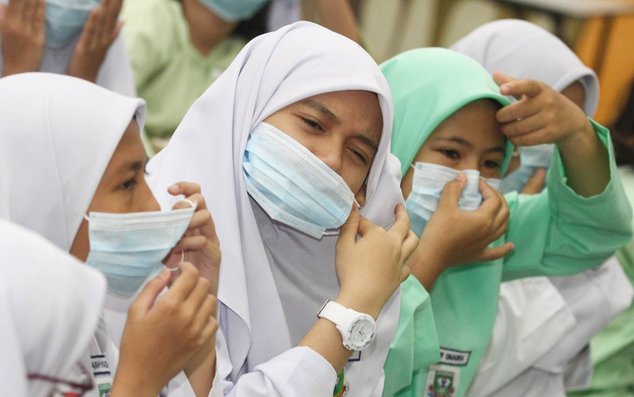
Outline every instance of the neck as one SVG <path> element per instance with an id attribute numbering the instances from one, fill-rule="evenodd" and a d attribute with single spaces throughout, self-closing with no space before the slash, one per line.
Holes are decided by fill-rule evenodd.
<path id="1" fill-rule="evenodd" d="M 197 51 L 203 55 L 207 55 L 224 39 L 235 29 L 237 23 L 225 21 L 198 0 L 182 0 L 184 15 L 189 27 L 190 42 Z"/>

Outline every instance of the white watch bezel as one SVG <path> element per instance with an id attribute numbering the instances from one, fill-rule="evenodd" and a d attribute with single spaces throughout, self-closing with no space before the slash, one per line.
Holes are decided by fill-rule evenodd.
<path id="1" fill-rule="evenodd" d="M 376 324 L 374 319 L 370 316 L 345 307 L 337 302 L 328 300 L 324 304 L 318 313 L 318 317 L 326 319 L 334 323 L 337 329 L 341 333 L 343 346 L 348 350 L 355 351 L 361 351 L 368 347 L 375 337 L 376 329 Z M 354 332 L 359 326 L 363 326 L 365 323 L 370 329 L 369 335 L 362 339 L 358 340 L 354 337 Z"/>

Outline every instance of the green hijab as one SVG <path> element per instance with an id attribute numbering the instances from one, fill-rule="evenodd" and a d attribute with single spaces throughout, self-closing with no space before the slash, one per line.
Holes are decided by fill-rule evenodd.
<path id="1" fill-rule="evenodd" d="M 443 121 L 467 104 L 480 99 L 491 99 L 506 107 L 511 103 L 509 98 L 500 94 L 498 86 L 487 71 L 473 59 L 453 51 L 441 48 L 421 48 L 402 53 L 383 63 L 381 67 L 390 87 L 394 102 L 395 112 L 391 148 L 392 153 L 401 160 L 401 170 L 403 176 L 426 140 Z M 510 141 L 506 139 L 506 151 L 501 170 L 502 176 L 506 170 L 514 147 Z"/>

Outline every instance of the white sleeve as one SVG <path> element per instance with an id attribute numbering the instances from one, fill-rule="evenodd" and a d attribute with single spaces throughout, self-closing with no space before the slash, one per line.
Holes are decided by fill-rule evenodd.
<path id="1" fill-rule="evenodd" d="M 255 397 L 260 396 L 265 397 L 282 396 L 286 397 L 307 396 L 328 396 L 332 394 L 337 381 L 337 375 L 330 363 L 313 350 L 307 347 L 295 347 L 255 367 L 252 372 L 241 374 L 235 382 L 230 379 L 233 368 L 228 353 L 224 337 L 219 329 L 217 336 L 217 374 L 218 380 L 216 389 L 222 389 L 222 396 L 231 397 L 240 397 L 244 396 Z"/>

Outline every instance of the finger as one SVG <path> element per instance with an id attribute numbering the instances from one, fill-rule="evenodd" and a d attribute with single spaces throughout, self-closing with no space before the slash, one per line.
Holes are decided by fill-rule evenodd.
<path id="1" fill-rule="evenodd" d="M 509 123 L 532 116 L 538 113 L 543 108 L 539 100 L 535 99 L 530 100 L 526 99 L 522 100 L 502 108 L 496 112 L 496 118 L 499 123 Z"/>
<path id="2" fill-rule="evenodd" d="M 401 268 L 401 274 L 400 279 L 401 283 L 403 282 L 410 276 L 411 272 L 410 267 L 406 265 Z"/>
<path id="3" fill-rule="evenodd" d="M 396 219 L 394 224 L 389 229 L 388 233 L 395 234 L 399 241 L 404 241 L 408 236 L 411 231 L 411 224 L 406 210 L 404 206 L 399 204 L 396 207 L 395 211 Z"/>
<path id="4" fill-rule="evenodd" d="M 6 6 L 1 4 L 0 5 L 0 30 L 3 26 L 3 25 L 6 13 Z"/>
<path id="5" fill-rule="evenodd" d="M 111 0 L 104 0 L 105 5 L 104 8 L 105 13 L 104 20 L 104 29 L 105 27 L 104 33 L 108 33 L 108 40 L 112 35 L 112 33 L 116 27 L 117 21 L 119 15 L 120 7 L 118 7 L 117 1 Z"/>
<path id="6" fill-rule="evenodd" d="M 514 81 L 505 83 L 500 86 L 500 94 L 508 96 L 512 96 L 519 100 L 521 100 L 523 96 L 530 98 L 537 96 L 542 90 L 541 86 L 539 82 L 534 80 L 516 80 Z"/>
<path id="7" fill-rule="evenodd" d="M 22 21 L 27 25 L 32 33 L 33 24 L 35 16 L 37 9 L 37 0 L 23 0 L 24 5 L 22 11 Z"/>
<path id="8" fill-rule="evenodd" d="M 525 185 L 522 191 L 523 194 L 533 195 L 541 192 L 545 186 L 546 176 L 547 175 L 546 170 L 542 168 L 537 168 L 534 172 Z"/>
<path id="9" fill-rule="evenodd" d="M 37 3 L 35 15 L 35 19 L 33 25 L 34 34 L 39 35 L 43 33 L 45 28 L 45 18 L 46 6 L 44 0 L 38 0 Z"/>
<path id="10" fill-rule="evenodd" d="M 485 249 L 482 254 L 477 261 L 489 261 L 501 258 L 507 255 L 513 251 L 515 247 L 513 243 L 508 242 L 503 245 L 499 247 Z"/>
<path id="11" fill-rule="evenodd" d="M 453 208 L 457 207 L 460 199 L 461 194 L 465 187 L 467 182 L 466 176 L 462 173 L 460 173 L 455 180 L 447 183 L 444 188 L 438 205 L 439 209 L 442 207 L 449 206 Z"/>
<path id="12" fill-rule="evenodd" d="M 169 299 L 177 302 L 184 301 L 192 291 L 196 285 L 199 278 L 199 272 L 194 265 L 188 262 L 183 262 L 180 266 L 181 274 L 174 282 L 166 295 L 165 295 L 164 299 Z"/>
<path id="13" fill-rule="evenodd" d="M 538 131 L 548 126 L 548 121 L 541 115 L 535 115 L 530 117 L 518 120 L 504 124 L 500 125 L 500 131 L 509 138 L 519 137 L 520 136 L 530 134 L 536 131 Z"/>
<path id="14" fill-rule="evenodd" d="M 99 47 L 105 30 L 105 13 L 102 3 L 90 13 L 94 15 L 93 34 L 90 41 L 91 48 Z"/>
<path id="15" fill-rule="evenodd" d="M 81 44 L 84 48 L 89 49 L 87 48 L 92 48 L 94 40 L 96 33 L 96 26 L 98 22 L 98 17 L 95 10 L 91 11 L 85 24 L 82 31 L 78 45 Z"/>
<path id="16" fill-rule="evenodd" d="M 213 295 L 207 294 L 200 307 L 196 312 L 195 320 L 193 325 L 196 330 L 200 329 L 202 335 L 202 330 L 204 330 L 204 327 L 209 323 L 209 319 L 215 317 L 214 315 L 216 310 L 217 300 Z"/>
<path id="17" fill-rule="evenodd" d="M 203 305 L 207 297 L 209 296 L 210 284 L 205 278 L 199 277 L 194 287 L 191 292 L 188 296 L 185 302 L 188 308 L 192 309 L 192 313 L 196 313 Z M 211 314 L 209 312 L 206 317 L 207 317 Z"/>
<path id="18" fill-rule="evenodd" d="M 192 182 L 188 182 L 182 181 L 184 182 L 179 182 L 173 185 L 168 188 L 168 192 L 172 195 L 180 195 L 191 196 L 195 194 L 201 194 L 201 187 L 199 184 Z"/>
<path id="19" fill-rule="evenodd" d="M 516 80 L 516 79 L 502 72 L 498 71 L 497 71 L 492 74 L 493 79 L 498 86 L 500 86 L 504 84 L 509 83 Z"/>
<path id="20" fill-rule="evenodd" d="M 110 43 L 114 42 L 119 35 L 124 25 L 124 21 L 118 21 L 117 19 L 116 25 L 112 31 L 112 35 L 110 39 Z"/>
<path id="21" fill-rule="evenodd" d="M 374 229 L 378 227 L 378 226 L 371 221 L 366 218 L 362 216 L 361 215 L 359 223 L 358 232 L 357 230 L 358 235 L 362 237 L 367 235 Z"/>
<path id="22" fill-rule="evenodd" d="M 516 146 L 534 146 L 539 144 L 550 143 L 554 143 L 554 140 L 550 126 L 546 125 L 540 129 L 535 130 L 530 132 L 518 135 L 508 137 L 512 144 Z"/>
<path id="23" fill-rule="evenodd" d="M 173 249 L 174 254 L 180 254 L 180 252 L 200 251 L 207 247 L 209 240 L 205 236 L 199 235 L 197 236 L 185 237 L 181 239 L 177 245 Z"/>
<path id="24" fill-rule="evenodd" d="M 495 190 L 491 188 L 487 183 L 480 179 L 479 185 L 483 200 L 481 207 L 474 212 L 481 212 L 489 219 L 499 212 L 502 207 L 504 199 L 499 196 Z"/>
<path id="25" fill-rule="evenodd" d="M 158 276 L 148 282 L 131 306 L 129 310 L 129 316 L 137 318 L 143 315 L 149 311 L 157 297 L 166 286 L 170 277 L 170 270 L 164 269 Z"/>
<path id="26" fill-rule="evenodd" d="M 354 205 L 353 203 L 351 212 L 348 218 L 344 224 L 340 227 L 340 233 L 337 245 L 342 244 L 354 244 L 356 241 L 356 237 L 358 233 L 361 220 L 360 212 L 355 203 Z"/>
<path id="27" fill-rule="evenodd" d="M 414 232 L 410 230 L 406 239 L 405 239 L 401 248 L 402 255 L 401 258 L 403 262 L 407 261 L 412 254 L 415 250 L 418 245 L 419 240 Z"/>

